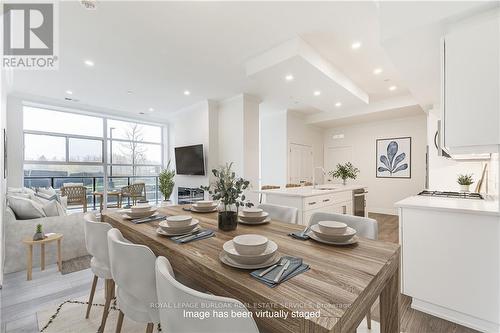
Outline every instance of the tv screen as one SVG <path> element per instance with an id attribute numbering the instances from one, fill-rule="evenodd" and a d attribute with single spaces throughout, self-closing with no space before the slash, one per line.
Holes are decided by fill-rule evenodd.
<path id="1" fill-rule="evenodd" d="M 175 147 L 176 173 L 180 175 L 205 175 L 204 161 L 203 150 L 203 145 L 199 144 L 201 145 L 196 145 L 180 147 Z"/>

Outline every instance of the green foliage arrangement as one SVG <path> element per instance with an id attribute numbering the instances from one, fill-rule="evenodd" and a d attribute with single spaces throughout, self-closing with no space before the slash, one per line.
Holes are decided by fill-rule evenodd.
<path id="1" fill-rule="evenodd" d="M 457 183 L 461 185 L 469 185 L 473 184 L 474 180 L 473 179 L 472 174 L 459 174 L 457 179 Z"/>
<path id="2" fill-rule="evenodd" d="M 360 172 L 358 168 L 354 167 L 352 163 L 348 162 L 344 164 L 337 164 L 336 169 L 329 172 L 329 175 L 333 177 L 334 178 L 341 178 L 344 182 L 345 183 L 347 179 L 356 179 L 357 176 L 359 172 Z"/>
<path id="3" fill-rule="evenodd" d="M 164 200 L 167 201 L 170 197 L 172 193 L 175 183 L 174 181 L 175 171 L 170 169 L 170 161 L 169 161 L 166 168 L 161 171 L 159 175 L 159 188 L 161 192 L 164 196 Z"/>

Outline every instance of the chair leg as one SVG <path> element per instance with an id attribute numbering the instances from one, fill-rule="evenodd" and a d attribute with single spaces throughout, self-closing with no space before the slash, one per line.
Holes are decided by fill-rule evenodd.
<path id="1" fill-rule="evenodd" d="M 110 306 L 114 293 L 114 281 L 111 279 L 106 279 L 105 282 L 105 303 L 102 317 L 101 324 L 98 331 L 100 333 L 102 333 L 104 330 L 108 315 Z"/>
<path id="2" fill-rule="evenodd" d="M 122 311 L 120 309 L 119 314 L 116 327 L 115 333 L 120 333 L 121 331 L 121 329 L 123 321 L 124 315 Z"/>
<path id="3" fill-rule="evenodd" d="M 146 333 L 152 333 L 154 328 L 154 324 L 152 323 L 148 323 L 146 329 Z"/>
<path id="4" fill-rule="evenodd" d="M 372 330 L 371 329 L 371 309 L 370 309 L 366 316 L 367 321 L 367 325 L 368 329 Z"/>
<path id="5" fill-rule="evenodd" d="M 93 301 L 94 296 L 97 282 L 98 281 L 98 277 L 95 275 L 94 274 L 90 295 L 89 297 L 87 309 L 85 319 L 88 319 Z"/>

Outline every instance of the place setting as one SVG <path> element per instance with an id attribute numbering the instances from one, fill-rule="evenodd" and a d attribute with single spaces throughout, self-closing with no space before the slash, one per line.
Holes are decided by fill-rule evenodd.
<path id="1" fill-rule="evenodd" d="M 168 237 L 173 241 L 177 243 L 182 244 L 215 236 L 215 231 L 207 229 L 202 229 L 199 224 L 199 220 L 195 219 L 188 215 L 176 215 L 167 217 L 165 220 L 160 222 L 159 226 L 156 230 L 157 234 Z"/>
<path id="2" fill-rule="evenodd" d="M 264 209 L 253 207 L 244 207 L 238 214 L 238 223 L 249 225 L 258 225 L 268 223 L 272 220 L 271 219 L 268 213 L 263 210 Z"/>
<path id="3" fill-rule="evenodd" d="M 359 238 L 356 234 L 356 230 L 348 226 L 344 223 L 335 221 L 319 221 L 318 223 L 311 226 L 309 231 L 307 232 L 307 236 L 316 241 L 322 243 L 332 245 L 349 245 L 357 243 Z"/>
<path id="4" fill-rule="evenodd" d="M 273 287 L 309 269 L 308 265 L 302 263 L 302 259 L 294 257 L 286 256 L 281 257 L 278 252 L 278 245 L 273 241 L 262 235 L 250 234 L 246 234 L 237 236 L 225 243 L 219 257 L 222 263 L 235 268 L 257 270 L 250 273 L 255 278 L 268 286 Z"/>
<path id="5" fill-rule="evenodd" d="M 153 206 L 148 203 L 143 203 L 134 205 L 129 208 L 125 209 L 121 209 L 117 211 L 126 219 L 129 220 L 133 223 L 137 224 L 155 221 L 162 220 L 166 216 L 159 214 L 157 207 Z"/>
<path id="6" fill-rule="evenodd" d="M 183 208 L 184 210 L 189 211 L 196 213 L 212 213 L 217 211 L 218 203 L 217 201 L 209 200 L 199 200 L 201 201 L 192 202 L 191 207 L 187 207 Z"/>

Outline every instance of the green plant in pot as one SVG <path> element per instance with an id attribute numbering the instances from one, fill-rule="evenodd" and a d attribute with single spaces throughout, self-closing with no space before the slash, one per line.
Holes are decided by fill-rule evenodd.
<path id="1" fill-rule="evenodd" d="M 329 175 L 334 178 L 339 178 L 343 180 L 343 185 L 347 185 L 347 179 L 356 179 L 358 174 L 360 172 L 358 168 L 354 167 L 352 163 L 348 162 L 344 164 L 337 164 L 336 169 L 329 172 Z"/>
<path id="2" fill-rule="evenodd" d="M 474 183 L 474 181 L 472 175 L 473 174 L 459 174 L 457 179 L 457 183 L 460 185 L 461 191 L 462 192 L 469 192 L 470 185 Z"/>
<path id="3" fill-rule="evenodd" d="M 201 186 L 201 189 L 205 190 L 211 195 L 212 199 L 220 201 L 218 217 L 218 226 L 220 230 L 227 231 L 235 230 L 237 226 L 237 222 L 238 210 L 240 206 L 245 206 L 250 207 L 254 205 L 249 202 L 245 202 L 245 196 L 242 192 L 249 187 L 250 183 L 249 181 L 237 176 L 233 170 L 232 172 L 232 163 L 231 163 L 216 169 L 211 170 L 216 180 L 209 186 Z"/>
<path id="4" fill-rule="evenodd" d="M 43 234 L 42 226 L 41 224 L 37 224 L 36 229 L 36 231 L 34 235 L 33 234 L 33 239 L 34 241 L 43 240 L 45 237 L 44 232 Z"/>
<path id="5" fill-rule="evenodd" d="M 171 195 L 173 191 L 175 183 L 174 180 L 175 175 L 175 171 L 170 169 L 170 161 L 169 161 L 166 168 L 161 171 L 159 175 L 159 188 L 164 197 L 164 201 L 165 205 L 168 202 Z"/>

